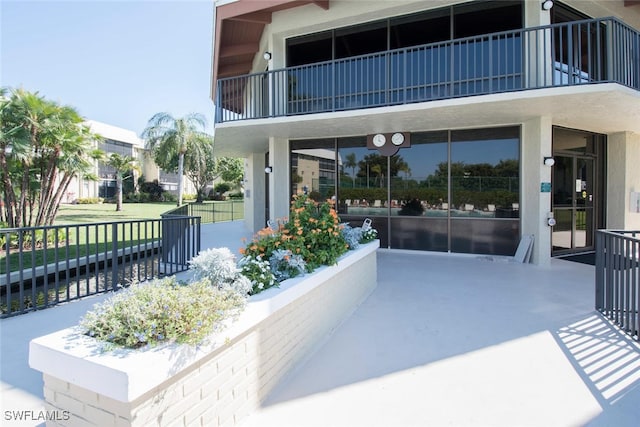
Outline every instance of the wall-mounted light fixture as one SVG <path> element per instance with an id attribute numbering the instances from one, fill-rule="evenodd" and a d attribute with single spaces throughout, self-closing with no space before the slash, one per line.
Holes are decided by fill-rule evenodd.
<path id="1" fill-rule="evenodd" d="M 265 173 L 268 174 L 272 173 L 273 171 L 273 170 L 272 166 L 269 166 L 265 167 Z"/>
<path id="2" fill-rule="evenodd" d="M 555 163 L 555 159 L 552 157 L 544 157 L 543 162 L 543 164 L 550 167 L 554 165 Z"/>
<path id="3" fill-rule="evenodd" d="M 272 55 L 271 52 L 267 51 L 265 51 L 263 55 L 263 58 L 268 61 L 272 59 Z"/>
<path id="4" fill-rule="evenodd" d="M 548 11 L 549 10 L 553 7 L 554 4 L 552 0 L 546 0 L 542 2 L 542 10 Z"/>

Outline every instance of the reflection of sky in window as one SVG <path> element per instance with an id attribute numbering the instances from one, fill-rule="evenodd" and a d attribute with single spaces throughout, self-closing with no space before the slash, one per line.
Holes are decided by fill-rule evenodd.
<path id="1" fill-rule="evenodd" d="M 495 166 L 502 160 L 519 160 L 519 145 L 517 139 L 500 139 L 498 140 L 486 140 L 453 142 L 451 147 L 452 155 L 452 162 L 462 162 L 468 165 L 485 163 Z M 447 143 L 438 143 L 414 145 L 410 148 L 400 149 L 397 155 L 401 157 L 409 166 L 412 177 L 426 177 L 432 174 L 437 170 L 440 163 L 447 161 Z M 346 148 L 340 149 L 340 155 L 344 162 L 347 156 L 352 153 L 356 153 L 356 164 L 366 156 L 378 152 L 362 147 L 357 148 Z M 356 165 L 355 171 L 347 167 L 343 168 L 345 173 L 350 176 L 357 173 L 359 169 Z M 404 172 L 400 172 L 399 176 L 405 177 Z"/>

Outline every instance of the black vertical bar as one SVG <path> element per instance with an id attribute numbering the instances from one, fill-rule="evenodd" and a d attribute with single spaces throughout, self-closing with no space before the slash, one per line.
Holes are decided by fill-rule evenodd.
<path id="1" fill-rule="evenodd" d="M 66 294 L 66 300 L 69 301 L 70 297 L 70 280 L 71 276 L 70 271 L 70 257 L 69 253 L 70 245 L 70 237 L 69 226 L 65 226 L 65 256 L 66 260 L 65 260 Z M 76 272 L 76 279 L 77 277 L 77 270 Z"/>
<path id="2" fill-rule="evenodd" d="M 113 260 L 109 260 L 109 246 L 108 233 L 109 223 L 105 223 L 103 230 L 103 236 L 104 242 L 103 246 L 104 266 L 104 284 L 103 291 L 107 292 L 106 291 L 110 289 L 109 282 L 109 265 L 111 265 L 111 275 L 113 268 Z M 116 223 L 111 223 L 112 227 Z"/>
<path id="3" fill-rule="evenodd" d="M 59 291 L 60 293 L 59 284 L 60 286 L 59 279 L 59 269 L 60 271 L 59 264 L 59 232 L 62 227 L 55 227 L 54 230 L 55 233 L 54 238 L 54 253 L 55 275 L 54 283 L 55 291 L 55 304 L 59 303 Z"/>
<path id="4" fill-rule="evenodd" d="M 44 284 L 44 305 L 46 308 L 49 304 L 49 294 L 48 263 L 47 256 L 48 246 L 47 242 L 48 238 L 47 230 L 48 230 L 45 226 L 42 230 L 43 234 L 43 268 L 44 278 L 43 276 Z M 35 241 L 34 244 L 35 247 Z"/>
<path id="5" fill-rule="evenodd" d="M 595 292 L 595 310 L 603 311 L 604 282 L 604 232 L 597 230 L 596 235 L 595 248 L 596 246 L 596 269 Z"/>
<path id="6" fill-rule="evenodd" d="M 119 272 L 118 247 L 117 243 L 118 241 L 118 223 L 114 222 L 112 225 L 112 241 L 111 245 L 112 251 L 111 257 L 112 261 L 112 282 L 111 287 L 113 291 L 117 290 L 119 279 Z"/>
<path id="7" fill-rule="evenodd" d="M 19 269 L 19 312 L 24 312 L 25 309 L 24 304 L 25 291 L 24 286 L 24 238 L 22 230 L 18 229 L 17 231 L 18 239 Z"/>
<path id="8" fill-rule="evenodd" d="M 5 239 L 5 283 L 7 299 L 7 315 L 11 315 L 12 311 L 12 291 L 11 274 L 10 251 L 10 239 L 11 231 L 1 231 L 4 235 Z"/>
<path id="9" fill-rule="evenodd" d="M 36 263 L 36 238 L 35 229 L 31 228 L 30 232 L 31 236 L 31 292 L 32 302 L 31 300 L 32 309 L 36 309 L 36 300 L 37 296 L 36 291 L 37 280 Z"/>
<path id="10" fill-rule="evenodd" d="M 100 260 L 99 259 L 99 230 L 100 224 L 96 224 L 94 232 L 95 239 L 94 246 L 92 244 L 92 248 L 95 247 L 95 250 L 92 251 L 95 257 L 95 268 L 94 272 L 95 280 L 95 289 L 94 293 L 100 293 L 99 274 L 100 270 L 99 265 Z M 106 227 L 106 223 L 104 226 Z M 106 263 L 105 266 L 106 268 Z"/>

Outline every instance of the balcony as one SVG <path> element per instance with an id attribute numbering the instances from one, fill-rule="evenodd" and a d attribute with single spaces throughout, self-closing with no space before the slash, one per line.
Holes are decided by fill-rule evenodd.
<path id="1" fill-rule="evenodd" d="M 602 83 L 615 83 L 640 91 L 640 33 L 615 18 L 601 18 L 490 34 L 400 49 L 218 80 L 216 95 L 216 123 L 323 113 L 407 104 L 465 97 L 545 88 L 564 87 Z"/>

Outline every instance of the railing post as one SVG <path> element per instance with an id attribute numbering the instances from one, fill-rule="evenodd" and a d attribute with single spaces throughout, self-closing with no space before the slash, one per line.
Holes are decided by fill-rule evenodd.
<path id="1" fill-rule="evenodd" d="M 595 310 L 602 311 L 604 307 L 604 261 L 605 247 L 604 243 L 605 241 L 603 232 L 597 229 L 595 243 L 596 255 L 596 266 L 595 273 L 596 271 L 595 290 Z"/>
<path id="2" fill-rule="evenodd" d="M 112 280 L 111 289 L 115 291 L 118 287 L 119 271 L 118 246 L 118 228 L 117 223 L 113 222 L 112 225 L 112 252 L 111 257 L 112 269 Z M 109 262 L 105 258 L 105 263 Z"/>

